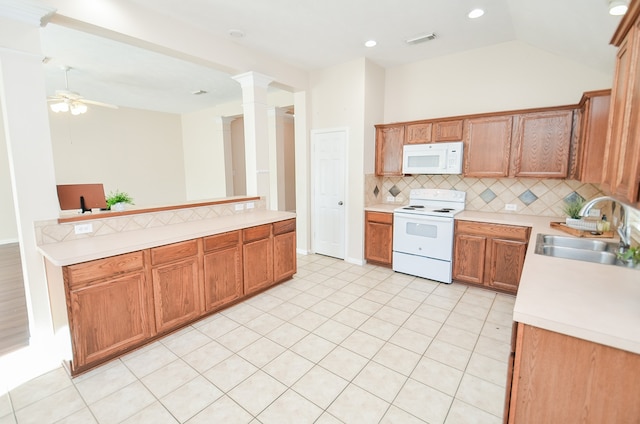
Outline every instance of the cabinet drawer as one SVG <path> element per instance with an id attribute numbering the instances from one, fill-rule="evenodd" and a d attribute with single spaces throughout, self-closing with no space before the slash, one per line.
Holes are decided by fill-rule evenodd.
<path id="1" fill-rule="evenodd" d="M 270 237 L 272 225 L 270 224 L 267 224 L 258 226 L 254 227 L 251 227 L 243 230 L 243 240 L 245 243 Z"/>
<path id="2" fill-rule="evenodd" d="M 143 251 L 139 251 L 130 253 L 93 261 L 72 265 L 66 267 L 66 278 L 70 288 L 91 281 L 99 280 L 104 278 L 139 270 L 143 268 L 144 262 L 143 255 Z"/>
<path id="3" fill-rule="evenodd" d="M 369 222 L 375 222 L 387 224 L 392 224 L 393 222 L 393 214 L 391 213 L 373 212 L 367 211 L 366 214 L 366 221 Z"/>
<path id="4" fill-rule="evenodd" d="M 205 252 L 208 252 L 228 248 L 236 245 L 240 243 L 240 230 L 231 232 L 215 235 L 204 238 L 204 248 Z"/>
<path id="5" fill-rule="evenodd" d="M 529 227 L 518 226 L 469 221 L 456 221 L 456 231 L 462 233 L 487 236 L 494 238 L 503 238 L 527 242 L 529 237 L 530 229 Z"/>
<path id="6" fill-rule="evenodd" d="M 296 223 L 295 219 L 289 219 L 291 220 L 282 221 L 273 223 L 273 234 L 276 235 L 282 234 L 290 232 L 295 231 L 296 227 Z"/>
<path id="7" fill-rule="evenodd" d="M 151 249 L 151 259 L 152 265 L 156 265 L 166 263 L 185 258 L 196 256 L 198 253 L 198 242 L 197 239 L 154 248 Z"/>

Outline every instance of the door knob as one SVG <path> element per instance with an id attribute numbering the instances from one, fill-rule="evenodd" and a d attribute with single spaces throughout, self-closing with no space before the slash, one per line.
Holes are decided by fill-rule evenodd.
<path id="1" fill-rule="evenodd" d="M 339 200 L 338 205 L 343 205 L 343 203 L 344 202 L 340 201 Z"/>

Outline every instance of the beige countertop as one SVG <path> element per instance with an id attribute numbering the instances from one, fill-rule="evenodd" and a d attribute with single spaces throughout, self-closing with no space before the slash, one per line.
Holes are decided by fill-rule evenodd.
<path id="1" fill-rule="evenodd" d="M 465 211 L 456 215 L 456 219 L 529 226 L 532 230 L 514 310 L 514 320 L 527 324 L 640 354 L 640 270 L 544 256 L 534 253 L 538 233 L 568 235 L 562 232 L 551 228 L 548 223 L 562 219 L 526 215 L 487 213 L 471 211 Z"/>
<path id="2" fill-rule="evenodd" d="M 455 216 L 457 220 L 467 220 L 503 224 L 528 226 L 532 228 L 531 235 L 514 309 L 514 320 L 519 322 L 640 354 L 640 270 L 544 256 L 534 253 L 536 238 L 539 233 L 569 235 L 548 226 L 550 222 L 563 220 L 559 218 L 515 214 L 465 211 Z M 366 210 L 378 210 L 373 207 Z"/>
<path id="3" fill-rule="evenodd" d="M 261 210 L 232 215 L 139 230 L 123 232 L 116 234 L 97 236 L 76 240 L 42 245 L 37 248 L 53 265 L 64 266 L 145 249 L 239 229 L 295 218 L 295 213 Z"/>

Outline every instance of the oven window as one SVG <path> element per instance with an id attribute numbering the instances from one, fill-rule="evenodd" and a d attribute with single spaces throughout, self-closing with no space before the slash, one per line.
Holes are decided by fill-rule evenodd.
<path id="1" fill-rule="evenodd" d="M 440 165 L 440 155 L 436 154 L 430 155 L 424 155 L 408 156 L 408 166 L 412 168 L 416 167 L 417 168 L 429 167 L 430 168 L 438 168 Z"/>
<path id="2" fill-rule="evenodd" d="M 437 238 L 438 232 L 438 228 L 436 225 L 426 224 L 421 224 L 410 222 L 406 224 L 406 233 L 409 235 L 428 238 Z"/>

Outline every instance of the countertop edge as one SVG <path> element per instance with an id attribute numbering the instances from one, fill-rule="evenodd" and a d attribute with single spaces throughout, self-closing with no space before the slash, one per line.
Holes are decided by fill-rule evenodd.
<path id="1" fill-rule="evenodd" d="M 63 242 L 40 245 L 36 248 L 48 261 L 57 266 L 65 266 L 132 252 L 193 239 L 280 221 L 295 218 L 296 214 L 291 212 L 269 211 L 260 210 L 253 212 L 206 219 L 125 232 Z"/>

